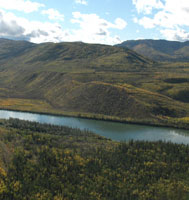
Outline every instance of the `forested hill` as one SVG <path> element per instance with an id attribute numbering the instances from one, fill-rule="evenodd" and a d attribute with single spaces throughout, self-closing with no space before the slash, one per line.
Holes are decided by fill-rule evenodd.
<path id="1" fill-rule="evenodd" d="M 181 62 L 189 62 L 189 41 L 185 42 L 172 41 L 160 40 L 128 40 L 116 46 L 125 47 L 131 49 L 142 55 L 147 57 L 155 61 L 163 61 L 176 62 L 174 61 Z"/>
<path id="2" fill-rule="evenodd" d="M 7 121 L 0 120 L 0 200 L 38 200 L 71 200 L 75 199 L 80 200 L 119 200 L 123 199 L 132 200 L 187 200 L 189 197 L 189 156 L 189 146 L 158 142 L 138 142 L 118 143 L 93 134 L 87 131 L 83 131 L 66 127 L 47 125 L 13 119 Z"/>

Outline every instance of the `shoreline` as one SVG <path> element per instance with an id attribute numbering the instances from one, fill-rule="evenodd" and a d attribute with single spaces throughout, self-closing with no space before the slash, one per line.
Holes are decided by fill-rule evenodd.
<path id="1" fill-rule="evenodd" d="M 184 130 L 188 130 L 189 132 L 189 126 L 188 128 L 180 127 L 172 125 L 161 124 L 155 123 L 149 121 L 145 122 L 135 121 L 131 119 L 123 119 L 125 118 L 120 119 L 119 117 L 109 116 L 98 114 L 83 113 L 79 113 L 65 112 L 58 113 L 51 111 L 53 112 L 37 111 L 31 111 L 15 109 L 7 108 L 1 108 L 0 106 L 0 111 L 9 111 L 25 113 L 35 114 L 51 116 L 64 117 L 76 118 L 92 120 L 103 121 L 108 122 L 112 122 L 126 124 L 130 124 L 144 126 L 159 127 L 166 128 L 170 128 Z M 94 116 L 89 116 L 89 115 L 93 115 Z"/>

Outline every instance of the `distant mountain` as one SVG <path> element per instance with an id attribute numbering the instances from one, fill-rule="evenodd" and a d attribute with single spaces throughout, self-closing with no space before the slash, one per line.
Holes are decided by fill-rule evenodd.
<path id="1" fill-rule="evenodd" d="M 178 117 L 177 121 L 184 120 L 189 115 L 188 100 L 189 92 L 187 70 L 188 66 L 177 66 L 160 64 L 149 59 L 127 48 L 106 45 L 94 44 L 88 44 L 80 42 L 47 43 L 35 44 L 24 41 L 16 41 L 0 39 L 0 108 L 52 113 L 87 117 L 91 118 L 106 119 L 156 124 L 163 124 L 177 126 L 177 122 L 170 120 Z"/>
<path id="2" fill-rule="evenodd" d="M 163 61 L 176 62 L 189 62 L 189 41 L 185 42 L 170 41 L 164 40 L 129 40 L 115 46 L 123 47 L 126 47 L 135 51 L 140 54 L 149 58 L 155 61 Z"/>
<path id="3" fill-rule="evenodd" d="M 24 41 L 14 41 L 10 40 L 0 39 L 0 62 L 6 62 L 6 68 L 9 66 L 15 68 L 28 69 L 37 67 L 39 69 L 54 71 L 68 71 L 73 70 L 75 67 L 77 70 L 85 68 L 90 69 L 94 69 L 98 70 L 98 68 L 106 70 L 120 70 L 124 71 L 127 70 L 132 71 L 137 69 L 140 70 L 145 66 L 145 67 L 150 64 L 153 64 L 153 61 L 142 56 L 131 50 L 123 48 L 114 47 L 106 45 L 94 44 L 88 44 L 80 42 L 75 42 L 49 43 L 35 44 Z"/>
<path id="4" fill-rule="evenodd" d="M 13 57 L 17 57 L 19 56 L 29 49 L 35 46 L 35 44 L 25 41 L 17 41 L 5 39 L 0 38 L 0 62 L 7 60 L 10 58 L 12 59 Z"/>

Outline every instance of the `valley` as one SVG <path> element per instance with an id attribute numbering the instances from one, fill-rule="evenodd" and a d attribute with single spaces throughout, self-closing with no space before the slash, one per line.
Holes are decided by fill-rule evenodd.
<path id="1" fill-rule="evenodd" d="M 188 199 L 189 195 L 188 163 L 189 97 L 189 62 L 164 62 L 154 61 L 139 54 L 127 48 L 122 47 L 94 44 L 87 44 L 79 42 L 65 43 L 50 43 L 34 44 L 29 42 L 0 39 L 0 108 L 8 120 L 0 119 L 0 199 L 12 200 L 29 199 L 59 200 L 66 199 L 139 199 L 144 200 L 155 199 Z M 8 117 L 18 118 L 28 120 L 36 122 L 25 121 Z M 12 112 L 4 110 L 23 111 L 21 112 Z M 140 126 L 134 124 L 149 125 L 151 126 Z"/>
<path id="2" fill-rule="evenodd" d="M 105 45 L 78 43 L 61 43 L 57 44 L 51 43 L 37 44 L 21 41 L 13 41 L 1 39 L 0 54 L 1 59 L 0 62 L 0 108 L 5 109 L 27 111 L 75 116 L 124 122 L 128 122 L 169 126 L 187 129 L 189 128 L 189 122 L 188 118 L 189 114 L 189 63 L 159 63 L 146 58 L 128 49 Z"/>

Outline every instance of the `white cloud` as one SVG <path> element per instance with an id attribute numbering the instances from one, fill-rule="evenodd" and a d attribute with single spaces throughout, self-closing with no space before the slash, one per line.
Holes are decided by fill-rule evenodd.
<path id="1" fill-rule="evenodd" d="M 141 25 L 145 28 L 154 28 L 155 26 L 154 21 L 151 19 L 147 17 L 142 17 L 144 18 L 137 20 L 139 19 L 135 19 L 135 22 Z"/>
<path id="2" fill-rule="evenodd" d="M 64 15 L 60 13 L 58 12 L 60 11 L 50 8 L 52 9 L 45 10 L 44 9 L 41 13 L 45 15 L 49 15 L 48 16 L 49 19 L 54 20 L 64 21 Z"/>
<path id="3" fill-rule="evenodd" d="M 0 11 L 0 37 L 8 37 L 6 36 L 12 37 L 16 37 L 18 38 L 22 36 L 25 30 L 23 27 L 18 24 L 16 19 L 14 15 L 11 13 L 6 13 L 2 11 Z"/>
<path id="4" fill-rule="evenodd" d="M 166 28 L 173 28 L 179 26 L 189 26 L 189 13 L 182 11 L 180 11 L 180 14 L 178 11 L 175 13 L 168 12 L 164 10 L 162 11 L 160 11 L 155 14 L 154 15 L 152 18 L 148 17 L 145 16 L 139 19 L 135 20 L 138 23 L 146 28 L 153 28 L 156 26 L 158 26 Z"/>
<path id="5" fill-rule="evenodd" d="M 115 26 L 114 24 L 113 28 L 121 29 L 120 30 L 124 29 L 127 25 L 127 22 L 124 20 L 120 18 L 116 18 L 115 22 Z"/>
<path id="6" fill-rule="evenodd" d="M 182 29 L 176 28 L 178 29 L 165 29 L 160 31 L 168 40 L 177 41 L 184 41 L 189 40 L 189 33 Z"/>
<path id="7" fill-rule="evenodd" d="M 2 9 L 9 10 L 13 10 L 22 11 L 26 13 L 30 13 L 36 11 L 41 7 L 44 7 L 44 4 L 41 4 L 37 2 L 34 2 L 29 0 L 25 1 L 27 0 L 0 0 L 0 8 Z"/>
<path id="8" fill-rule="evenodd" d="M 109 29 L 117 29 L 121 30 L 125 28 L 127 24 L 128 23 L 124 20 L 120 18 L 115 19 L 114 23 L 108 21 L 99 17 L 98 15 L 94 14 L 82 14 L 79 12 L 73 12 L 73 19 L 70 21 L 73 23 L 79 24 L 80 28 L 77 30 L 73 30 L 73 34 L 72 37 L 76 39 L 73 40 L 81 40 L 85 42 L 92 43 L 97 43 L 114 44 L 120 42 L 120 39 L 116 36 L 111 36 Z"/>
<path id="9" fill-rule="evenodd" d="M 101 29 L 106 30 L 110 28 L 120 29 L 121 30 L 125 28 L 127 24 L 128 23 L 124 20 L 120 18 L 116 18 L 115 21 L 115 23 L 108 22 L 108 21 L 99 17 L 98 15 L 94 14 L 82 14 L 79 12 L 73 12 L 73 19 L 70 21 L 73 23 L 78 23 L 82 29 L 87 30 L 91 32 L 98 32 L 97 30 Z"/>
<path id="10" fill-rule="evenodd" d="M 24 18 L 20 18 L 9 12 L 7 12 L 0 10 L 0 28 L 1 26 L 0 33 L 0 37 L 4 37 L 14 39 L 19 39 L 28 40 L 32 42 L 38 43 L 45 42 L 57 42 L 62 41 L 66 38 L 67 32 L 62 30 L 61 26 L 57 23 L 44 23 L 37 21 L 30 21 Z"/>
<path id="11" fill-rule="evenodd" d="M 136 7 L 137 11 L 141 14 L 142 12 L 144 13 L 143 17 L 136 18 L 136 17 L 133 19 L 135 23 L 137 23 L 141 25 L 145 28 L 153 28 L 157 27 L 160 29 L 160 33 L 162 33 L 166 38 L 167 39 L 171 38 L 179 40 L 185 40 L 188 33 L 187 32 L 183 32 L 185 26 L 189 26 L 189 1 L 187 0 L 137 0 L 133 0 L 133 3 Z M 151 14 L 151 16 L 145 16 L 149 14 Z"/>
<path id="12" fill-rule="evenodd" d="M 0 10 L 0 37 L 4 37 L 12 39 L 21 39 L 30 41 L 35 43 L 48 42 L 74 41 L 81 41 L 89 43 L 93 43 L 112 44 L 120 43 L 121 41 L 119 37 L 115 35 L 111 35 L 110 29 L 116 29 L 120 30 L 125 28 L 127 24 L 123 19 L 119 18 L 115 19 L 114 23 L 108 21 L 99 17 L 98 15 L 94 14 L 82 14 L 79 12 L 73 12 L 73 19 L 70 21 L 73 23 L 79 24 L 79 29 L 71 29 L 67 30 L 62 28 L 62 26 L 58 23 L 51 23 L 35 21 L 31 21 L 24 18 L 18 17 L 12 13 Z"/>
<path id="13" fill-rule="evenodd" d="M 159 0 L 133 0 L 133 4 L 135 5 L 138 12 L 138 13 L 142 13 L 149 14 L 152 12 L 152 9 L 159 9 L 163 7 L 163 5 L 161 1 Z"/>
<path id="14" fill-rule="evenodd" d="M 75 0 L 75 3 L 80 4 L 87 5 L 87 1 L 85 0 Z"/>

